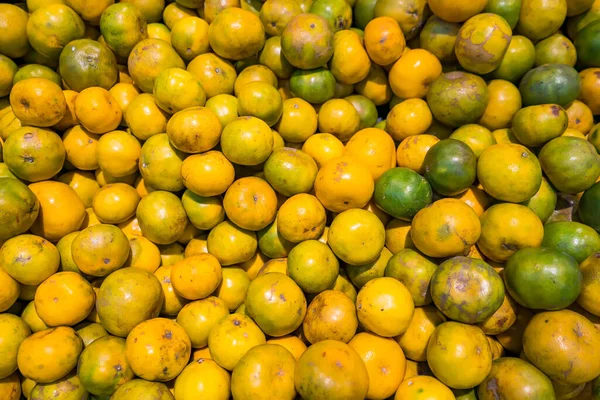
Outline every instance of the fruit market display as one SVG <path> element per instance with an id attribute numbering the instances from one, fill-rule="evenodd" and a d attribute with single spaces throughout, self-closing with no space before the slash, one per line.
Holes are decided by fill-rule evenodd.
<path id="1" fill-rule="evenodd" d="M 0 3 L 0 400 L 449 400 L 600 400 L 600 122 L 600 37 L 600 0 L 30 0 Z"/>

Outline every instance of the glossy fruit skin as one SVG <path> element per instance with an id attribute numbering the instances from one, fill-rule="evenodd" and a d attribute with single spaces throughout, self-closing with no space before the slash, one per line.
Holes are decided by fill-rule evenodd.
<path id="1" fill-rule="evenodd" d="M 445 139 L 432 146 L 425 156 L 424 163 L 425 177 L 435 191 L 445 196 L 454 196 L 460 194 L 474 183 L 476 175 L 476 166 L 477 160 L 475 154 L 468 145 L 460 141 L 452 139 Z"/>
<path id="2" fill-rule="evenodd" d="M 581 81 L 577 72 L 573 67 L 563 64 L 546 64 L 533 69 L 526 73 L 523 77 L 519 85 L 519 89 L 521 93 L 524 106 L 540 104 L 557 104 L 564 107 L 577 98 L 581 87 Z"/>
<path id="3" fill-rule="evenodd" d="M 481 224 L 477 215 L 473 209 L 461 200 L 449 198 L 445 198 L 437 201 L 417 213 L 413 219 L 410 234 L 412 240 L 417 249 L 431 257 L 447 257 L 467 254 L 472 245 L 476 243 L 481 233 Z"/>
<path id="4" fill-rule="evenodd" d="M 575 45 L 578 56 L 578 61 L 582 67 L 596 67 L 600 66 L 600 59 L 598 55 L 598 51 L 600 44 L 597 37 L 600 30 L 600 22 L 594 21 L 579 31 L 575 40 Z"/>
<path id="5" fill-rule="evenodd" d="M 85 389 L 95 395 L 111 396 L 119 386 L 133 379 L 134 375 L 130 368 L 128 363 L 125 358 L 125 339 L 111 336 L 105 336 L 96 340 L 87 346 L 82 353 L 78 365 L 78 375 Z"/>
<path id="6" fill-rule="evenodd" d="M 352 299 L 344 293 L 339 290 L 325 290 L 315 296 L 308 307 L 305 319 L 302 325 L 302 333 L 308 342 L 314 344 L 326 340 L 335 340 L 345 343 L 349 342 L 356 333 L 358 325 L 358 321 L 356 313 L 356 307 Z"/>
<path id="7" fill-rule="evenodd" d="M 545 178 L 543 178 L 540 188 L 536 194 L 528 200 L 520 203 L 530 208 L 540 219 L 544 224 L 554 211 L 557 203 L 557 194 Z"/>
<path id="8" fill-rule="evenodd" d="M 477 166 L 478 180 L 488 194 L 499 200 L 513 202 L 527 201 L 536 194 L 542 183 L 542 169 L 536 156 L 527 147 L 517 144 L 507 143 L 509 144 L 498 144 L 491 146 L 480 155 Z"/>
<path id="9" fill-rule="evenodd" d="M 542 242 L 542 246 L 553 248 L 574 258 L 577 263 L 580 263 L 592 254 L 600 249 L 600 235 L 587 225 L 578 222 L 570 221 L 558 221 L 549 223 L 544 228 L 544 238 Z"/>
<path id="10" fill-rule="evenodd" d="M 492 353 L 487 338 L 481 329 L 474 326 L 451 321 L 440 324 L 431 336 L 427 349 L 428 359 L 428 364 L 435 376 L 443 383 L 454 389 L 467 389 L 476 386 L 485 379 L 492 367 Z M 458 370 L 462 372 L 457 374 Z"/>
<path id="11" fill-rule="evenodd" d="M 378 207 L 395 218 L 406 220 L 411 220 L 417 212 L 431 203 L 432 194 L 431 187 L 426 180 L 415 172 L 407 168 L 392 168 L 382 174 L 375 184 L 375 202 Z"/>
<path id="12" fill-rule="evenodd" d="M 579 385 L 590 380 L 600 369 L 600 361 L 597 357 L 600 340 L 600 333 L 590 321 L 581 315 L 570 310 L 561 310 L 559 311 L 549 311 L 536 314 L 529 323 L 523 334 L 524 353 L 528 360 L 553 380 L 568 384 Z"/>
<path id="13" fill-rule="evenodd" d="M 600 206 L 600 184 L 597 183 L 585 191 L 579 202 L 578 209 L 578 214 L 582 222 L 600 232 L 600 216 L 597 211 Z"/>
<path id="14" fill-rule="evenodd" d="M 540 66 L 546 64 L 564 64 L 573 67 L 577 60 L 577 52 L 573 43 L 566 37 L 559 33 L 557 33 L 537 43 L 536 44 L 536 66 Z"/>
<path id="15" fill-rule="evenodd" d="M 286 26 L 281 36 L 281 42 L 282 52 L 285 57 L 291 64 L 297 68 L 306 69 L 314 69 L 324 66 L 329 60 L 333 54 L 333 34 L 332 27 L 326 19 L 321 16 L 314 14 L 300 14 L 293 18 Z"/>
<path id="16" fill-rule="evenodd" d="M 44 56 L 54 59 L 58 58 L 61 51 L 67 44 L 73 40 L 84 38 L 84 23 L 76 12 L 68 6 L 61 4 L 52 4 L 39 9 L 31 15 L 27 23 L 27 36 L 32 47 L 38 52 Z"/>
<path id="17" fill-rule="evenodd" d="M 293 94 L 310 103 L 317 104 L 321 104 L 332 98 L 334 96 L 335 86 L 335 78 L 329 69 L 321 68 L 316 69 L 308 70 L 297 69 L 292 75 L 290 81 L 290 87 Z"/>
<path id="18" fill-rule="evenodd" d="M 549 1 L 539 0 L 523 0 L 520 12 L 519 26 L 516 31 L 526 36 L 533 41 L 537 41 L 551 35 L 557 31 L 564 21 L 567 14 L 567 6 L 566 1 L 554 0 Z"/>
<path id="19" fill-rule="evenodd" d="M 442 75 L 434 81 L 427 93 L 427 101 L 435 118 L 439 121 L 449 126 L 456 127 L 477 121 L 484 113 L 487 103 L 488 96 L 487 87 L 484 80 L 478 76 L 468 73 L 457 71 L 442 74 Z M 457 100 L 459 106 L 454 105 Z"/>
<path id="20" fill-rule="evenodd" d="M 441 62 L 456 61 L 456 56 L 454 51 L 454 47 L 461 25 L 462 24 L 445 21 L 433 14 L 427 21 L 422 29 L 419 37 L 420 41 L 420 45 L 423 49 L 427 50 L 436 56 Z"/>
<path id="21" fill-rule="evenodd" d="M 115 400 L 127 400 L 133 398 L 142 398 L 142 396 L 152 395 L 158 400 L 174 400 L 174 397 L 166 385 L 160 382 L 152 382 L 141 379 L 133 379 L 118 388 L 110 399 Z"/>
<path id="22" fill-rule="evenodd" d="M 35 333 L 24 340 L 21 344 L 17 357 L 18 366 L 22 375 L 39 383 L 49 383 L 57 380 L 65 376 L 75 367 L 78 358 L 83 348 L 83 343 L 81 339 L 71 327 L 58 327 L 48 329 Z"/>
<path id="23" fill-rule="evenodd" d="M 143 40 L 136 44 L 129 55 L 127 66 L 132 79 L 141 90 L 146 93 L 152 93 L 156 77 L 164 70 L 170 68 L 184 68 L 185 64 L 181 58 L 169 44 L 159 39 L 148 38 Z"/>
<path id="24" fill-rule="evenodd" d="M 231 381 L 231 392 L 234 399 L 257 398 L 264 396 L 272 396 L 284 400 L 291 400 L 295 398 L 296 392 L 294 384 L 295 358 L 289 351 L 281 346 L 273 344 L 263 344 L 250 349 L 240 360 L 232 372 Z"/>
<path id="25" fill-rule="evenodd" d="M 491 372 L 481 384 L 477 390 L 479 400 L 490 400 L 495 399 L 497 395 L 506 396 L 516 396 L 520 399 L 529 400 L 539 399 L 540 400 L 550 400 L 555 399 L 554 389 L 552 387 L 552 382 L 540 371 L 532 365 L 518 358 L 507 357 L 503 357 L 493 362 Z"/>
<path id="26" fill-rule="evenodd" d="M 495 79 L 503 79 L 515 83 L 517 83 L 522 76 L 534 67 L 535 61 L 535 47 L 531 40 L 524 36 L 518 35 L 514 35 L 502 61 L 497 69 L 488 74 Z"/>
<path id="27" fill-rule="evenodd" d="M 586 190 L 594 184 L 600 174 L 600 157 L 596 151 L 592 144 L 583 139 L 574 137 L 558 137 L 547 143 L 542 149 L 539 154 L 540 163 L 546 175 L 552 184 L 559 192 L 573 194 Z"/>
<path id="28" fill-rule="evenodd" d="M 397 252 L 388 260 L 384 273 L 385 276 L 394 278 L 402 282 L 411 293 L 415 306 L 423 306 L 431 303 L 432 301 L 430 290 L 430 284 L 431 278 L 438 266 L 414 250 L 408 248 L 404 248 Z"/>
<path id="29" fill-rule="evenodd" d="M 489 0 L 486 5 L 484 9 L 485 12 L 492 13 L 496 14 L 504 18 L 509 25 L 511 29 L 514 29 L 517 24 L 519 17 L 522 1 L 523 0 Z"/>
<path id="30" fill-rule="evenodd" d="M 113 273 L 103 281 L 96 298 L 96 309 L 106 329 L 115 336 L 126 337 L 132 329 L 140 323 L 148 319 L 158 317 L 163 301 L 163 294 L 160 282 L 152 273 L 138 268 L 124 268 Z"/>
<path id="31" fill-rule="evenodd" d="M 481 260 L 467 257 L 455 257 L 439 265 L 431 278 L 431 295 L 435 304 L 448 318 L 465 323 L 472 323 L 481 322 L 492 316 L 502 304 L 504 297 L 504 285 L 499 275 L 486 263 Z"/>
<path id="32" fill-rule="evenodd" d="M 0 178 L 0 240 L 5 240 L 25 232 L 34 224 L 39 212 L 39 201 L 33 192 L 24 184 L 17 179 L 9 178 Z"/>
<path id="33" fill-rule="evenodd" d="M 326 340 L 310 346 L 303 354 L 297 362 L 295 374 L 295 386 L 299 395 L 306 399 L 326 398 L 332 400 L 357 400 L 364 399 L 368 390 L 368 372 L 360 356 L 349 346 L 341 342 L 330 340 Z"/>
<path id="34" fill-rule="evenodd" d="M 526 248 L 518 251 L 509 259 L 504 270 L 504 277 L 507 289 L 512 298 L 522 306 L 534 309 L 556 310 L 566 308 L 576 300 L 581 290 L 582 282 L 582 277 L 576 262 L 569 256 L 549 248 Z"/>

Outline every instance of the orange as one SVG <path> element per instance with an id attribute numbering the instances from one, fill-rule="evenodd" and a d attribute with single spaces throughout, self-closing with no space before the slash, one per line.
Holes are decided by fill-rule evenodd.
<path id="1" fill-rule="evenodd" d="M 138 89 L 134 85 L 130 83 L 118 83 L 108 90 L 113 97 L 116 101 L 120 107 L 122 112 L 122 118 L 121 125 L 125 125 L 125 114 L 128 107 L 132 100 L 137 97 L 140 93 Z M 65 96 L 67 96 L 66 91 L 65 92 Z"/>
<path id="2" fill-rule="evenodd" d="M 205 253 L 186 258 L 174 264 L 171 271 L 171 282 L 176 293 L 189 300 L 198 300 L 208 297 L 218 286 L 221 282 L 222 278 L 221 266 L 216 258 L 212 254 Z"/>
<path id="3" fill-rule="evenodd" d="M 21 344 L 18 354 L 17 359 L 19 370 L 23 376 L 33 380 L 39 383 L 49 383 L 57 380 L 65 376 L 76 366 L 78 357 L 84 347 L 81 339 L 71 327 L 58 327 L 44 330 L 33 334 L 24 340 Z"/>
<path id="4" fill-rule="evenodd" d="M 297 194 L 286 200 L 278 211 L 277 222 L 277 230 L 285 239 L 293 243 L 298 243 L 306 240 L 317 239 L 321 236 L 325 228 L 326 220 L 326 213 L 324 208 L 315 196 L 308 194 Z"/>
<path id="5" fill-rule="evenodd" d="M 29 16 L 28 13 L 18 6 L 11 4 L 0 4 L 0 11 L 1 18 L 0 23 L 0 53 L 11 58 L 17 58 L 22 57 L 31 49 L 27 37 L 26 29 Z"/>
<path id="6" fill-rule="evenodd" d="M 411 136 L 424 134 L 429 128 L 432 123 L 433 117 L 428 105 L 424 100 L 415 98 L 402 101 L 391 109 L 386 119 L 386 130 L 394 140 L 401 141 Z"/>
<path id="7" fill-rule="evenodd" d="M 222 266 L 226 266 L 245 262 L 251 260 L 255 254 L 258 246 L 255 232 L 243 229 L 228 221 L 224 221 L 213 228 L 210 232 L 207 239 L 207 246 L 209 253 L 216 257 Z"/>
<path id="8" fill-rule="evenodd" d="M 92 133 L 102 134 L 116 129 L 120 123 L 122 118 L 122 111 L 119 104 L 111 94 L 105 89 L 98 87 L 91 87 L 80 92 L 75 101 L 75 112 L 78 119 L 83 126 Z"/>
<path id="9" fill-rule="evenodd" d="M 189 336 L 193 347 L 198 348 L 205 347 L 208 343 L 208 337 L 211 330 L 218 322 L 229 314 L 226 303 L 222 300 L 214 296 L 211 296 L 204 299 L 191 302 L 184 306 L 177 316 L 177 322 L 185 329 Z"/>
<path id="10" fill-rule="evenodd" d="M 404 51 L 406 45 L 404 35 L 397 21 L 388 16 L 383 16 L 371 20 L 364 29 L 364 44 L 368 54 L 372 61 L 379 65 L 384 66 L 391 64 L 401 57 Z"/>
<path id="11" fill-rule="evenodd" d="M 374 128 L 366 128 L 357 132 L 346 144 L 344 155 L 355 159 L 369 168 L 375 181 L 386 171 L 396 166 L 396 158 L 395 145 L 391 136 L 382 129 Z"/>
<path id="12" fill-rule="evenodd" d="M 78 273 L 69 271 L 57 273 L 44 281 L 36 290 L 34 302 L 36 310 L 40 318 L 49 326 L 58 326 L 63 325 L 72 326 L 85 319 L 95 305 L 95 294 L 91 285 Z"/>
<path id="13" fill-rule="evenodd" d="M 237 164 L 249 166 L 257 165 L 267 160 L 273 149 L 273 135 L 269 126 L 263 121 L 257 118 L 250 116 L 240 117 L 229 123 L 223 130 L 220 143 L 223 154 L 232 162 Z"/>
<path id="14" fill-rule="evenodd" d="M 146 140 L 156 134 L 166 132 L 167 120 L 165 112 L 159 108 L 151 94 L 142 93 L 132 99 L 124 113 L 124 119 L 131 133 L 140 140 Z"/>
<path id="15" fill-rule="evenodd" d="M 79 123 L 76 116 L 75 111 L 75 100 L 78 94 L 79 93 L 72 90 L 63 90 L 66 102 L 66 109 L 65 113 L 62 118 L 54 127 L 55 128 L 60 131 L 63 131 L 76 125 Z"/>
<path id="16" fill-rule="evenodd" d="M 463 0 L 456 2 L 452 0 L 430 0 L 428 3 L 431 10 L 434 14 L 445 21 L 454 22 L 462 22 L 479 13 L 484 9 L 487 3 L 485 0 L 477 0 L 473 1 Z"/>
<path id="17" fill-rule="evenodd" d="M 266 339 L 264 334 L 256 324 L 248 316 L 238 313 L 234 313 L 220 320 L 211 330 L 208 339 L 208 345 L 212 358 L 223 368 L 232 371 L 235 366 L 247 351 L 254 347 L 265 343 Z"/>
<path id="18" fill-rule="evenodd" d="M 0 348 L 0 352 L 3 356 L 0 362 L 0 376 L 2 380 L 7 377 L 17 370 L 17 359 L 18 349 L 23 341 L 29 336 L 31 335 L 31 330 L 25 321 L 21 318 L 19 316 L 7 313 L 0 314 L 0 335 L 1 341 Z"/>
<path id="19" fill-rule="evenodd" d="M 187 365 L 175 380 L 173 392 L 177 399 L 184 400 L 191 400 L 200 398 L 204 398 L 218 400 L 228 400 L 230 397 L 230 377 L 227 371 L 219 366 L 216 362 L 208 358 L 203 357 Z"/>
<path id="20" fill-rule="evenodd" d="M 179 20 L 172 26 L 171 33 L 171 44 L 184 61 L 188 62 L 192 60 L 198 55 L 206 53 L 210 51 L 208 36 L 208 32 L 209 24 L 203 19 L 191 16 L 185 17 Z"/>
<path id="21" fill-rule="evenodd" d="M 86 214 L 84 204 L 75 191 L 75 190 L 65 183 L 52 181 L 36 182 L 28 186 L 36 195 L 40 203 L 40 212 L 36 220 L 31 228 L 32 233 L 42 236 L 51 241 L 57 241 L 64 236 L 79 229 L 83 221 Z"/>
<path id="22" fill-rule="evenodd" d="M 117 227 L 113 225 L 103 224 L 97 224 L 84 229 L 73 240 L 71 247 L 72 257 L 74 262 L 81 271 L 89 275 L 101 277 L 106 276 L 122 267 L 126 261 L 130 252 L 130 248 L 128 240 L 124 233 Z"/>
<path id="23" fill-rule="evenodd" d="M 520 92 L 516 86 L 510 82 L 498 79 L 499 80 L 493 80 L 488 83 L 488 102 L 485 110 L 478 123 L 490 130 L 500 129 L 509 127 L 515 113 L 521 108 L 522 104 Z"/>
<path id="24" fill-rule="evenodd" d="M 378 65 L 372 64 L 368 74 L 366 78 L 356 84 L 354 88 L 356 92 L 368 98 L 377 106 L 388 103 L 392 97 L 392 90 L 389 84 L 387 75 L 384 69 Z"/>
<path id="25" fill-rule="evenodd" d="M 574 129 L 580 132 L 585 135 L 591 130 L 594 123 L 593 116 L 591 110 L 587 105 L 582 102 L 578 100 L 573 100 L 565 109 L 567 113 L 569 122 L 568 127 L 570 129 Z"/>
<path id="26" fill-rule="evenodd" d="M 368 372 L 369 378 L 369 389 L 367 393 L 367 399 L 386 399 L 394 394 L 404 378 L 406 365 L 406 360 L 400 347 L 393 339 L 383 338 L 371 333 L 362 332 L 357 334 L 348 344 L 357 352 L 364 362 Z"/>
<path id="27" fill-rule="evenodd" d="M 424 173 L 423 165 L 426 154 L 431 147 L 440 141 L 436 136 L 425 134 L 407 136 L 398 146 L 396 153 L 398 166 L 408 168 L 420 174 Z"/>
<path id="28" fill-rule="evenodd" d="M 344 156 L 329 161 L 319 169 L 315 183 L 315 195 L 327 210 L 335 212 L 341 212 L 353 208 L 360 208 L 366 205 L 372 196 L 374 188 L 374 183 L 372 175 L 368 168 L 353 158 Z"/>
<path id="29" fill-rule="evenodd" d="M 142 379 L 166 382 L 176 377 L 184 369 L 191 355 L 191 342 L 184 329 L 174 321 L 163 318 L 153 318 L 139 324 L 131 331 L 127 337 L 125 349 L 125 355 L 132 371 Z"/>
<path id="30" fill-rule="evenodd" d="M 31 78 L 17 82 L 13 87 L 10 93 L 10 102 L 12 107 L 12 111 L 24 126 L 25 125 L 44 127 L 49 127 L 56 124 L 62 119 L 66 112 L 66 100 L 62 89 L 55 83 L 47 79 L 41 78 Z"/>
<path id="31" fill-rule="evenodd" d="M 236 181 L 230 186 L 225 194 L 223 201 L 223 206 L 228 218 L 234 223 L 242 228 L 255 231 L 262 229 L 275 219 L 277 204 L 277 197 L 275 192 L 267 182 L 262 179 L 255 177 L 246 177 Z"/>
<path id="32" fill-rule="evenodd" d="M 136 190 L 132 186 L 122 183 L 109 184 L 101 188 L 94 197 L 92 206 L 96 215 L 101 222 L 112 224 L 118 224 L 127 221 L 135 215 L 138 203 L 140 202 L 140 198 Z"/>
<path id="33" fill-rule="evenodd" d="M 325 290 L 315 296 L 308 307 L 305 319 L 303 323 L 302 330 L 305 340 L 312 344 L 326 340 L 334 340 L 346 343 L 350 341 L 356 332 L 358 324 L 354 302 L 345 294 L 337 290 Z"/>
<path id="34" fill-rule="evenodd" d="M 261 82 L 266 83 L 277 89 L 278 85 L 278 80 L 276 75 L 268 67 L 258 64 L 247 66 L 242 70 L 237 77 L 234 87 L 234 93 L 237 98 L 243 88 L 243 87 L 252 82 Z"/>
<path id="35" fill-rule="evenodd" d="M 231 95 L 227 94 L 219 94 L 214 96 L 207 100 L 205 106 L 213 112 L 217 117 L 221 123 L 223 127 L 238 117 L 238 102 L 237 98 Z"/>
<path id="36" fill-rule="evenodd" d="M 201 196 L 209 197 L 219 195 L 225 192 L 233 182 L 234 178 L 234 168 L 227 158 L 219 151 L 208 151 L 208 152 L 191 156 L 185 159 L 181 167 L 181 173 L 184 185 L 193 192 Z"/>
<path id="37" fill-rule="evenodd" d="M 157 269 L 154 274 L 161 283 L 164 299 L 161 309 L 161 315 L 176 316 L 178 313 L 188 301 L 188 300 L 184 298 L 174 291 L 170 277 L 173 265 L 164 265 Z"/>
<path id="38" fill-rule="evenodd" d="M 263 46 L 265 41 L 265 33 L 263 25 L 258 16 L 249 11 L 233 7 L 231 8 L 226 8 L 217 15 L 210 25 L 208 34 L 211 47 L 215 53 L 224 58 L 235 60 L 241 60 L 250 56 L 258 53 Z"/>
<path id="39" fill-rule="evenodd" d="M 100 136 L 90 132 L 80 125 L 76 125 L 66 131 L 65 132 L 62 137 L 66 153 L 66 159 L 74 168 L 81 170 L 94 170 L 99 168 L 96 151 Z"/>
<path id="40" fill-rule="evenodd" d="M 181 68 L 170 68 L 164 70 L 158 74 L 154 83 L 153 94 L 157 105 L 163 110 L 172 114 L 190 107 L 204 106 L 206 99 L 206 95 L 200 81 L 193 75 L 189 72 Z"/>
<path id="41" fill-rule="evenodd" d="M 237 75 L 236 71 L 230 62 L 212 53 L 206 53 L 198 56 L 191 61 L 187 66 L 187 70 L 198 79 L 202 84 L 208 99 L 219 94 L 232 94 L 234 91 L 234 85 Z"/>
<path id="42" fill-rule="evenodd" d="M 279 119 L 283 111 L 283 101 L 276 87 L 266 82 L 257 81 L 247 83 L 240 88 L 237 94 L 238 100 L 238 112 L 240 116 L 254 116 L 266 122 L 269 126 L 273 126 Z M 238 78 L 242 77 L 242 72 Z"/>
<path id="43" fill-rule="evenodd" d="M 582 102 L 589 107 L 593 115 L 597 115 L 600 114 L 600 68 L 587 68 L 579 73 L 581 80 L 581 89 L 578 98 Z"/>
<path id="44" fill-rule="evenodd" d="M 329 161 L 336 158 L 343 156 L 344 150 L 344 144 L 335 136 L 329 133 L 320 133 L 315 135 L 311 135 L 304 143 L 302 146 L 302 150 L 311 156 L 315 161 L 320 168 Z"/>
<path id="45" fill-rule="evenodd" d="M 347 141 L 359 130 L 360 122 L 360 116 L 352 104 L 346 100 L 342 99 L 331 99 L 324 103 L 319 110 L 318 117 L 318 127 L 320 132 L 330 133 L 335 136 L 343 142 Z"/>
<path id="46" fill-rule="evenodd" d="M 133 174 L 138 171 L 138 161 L 140 157 L 141 149 L 140 143 L 136 137 L 124 131 L 117 130 L 105 134 L 101 136 L 96 147 L 96 155 L 99 166 L 105 173 L 118 178 Z"/>
<path id="47" fill-rule="evenodd" d="M 395 395 L 394 400 L 412 400 L 419 397 L 426 399 L 445 400 L 451 400 L 455 399 L 453 392 L 446 386 L 438 380 L 429 376 L 424 375 L 420 376 L 413 376 L 403 381 L 400 385 Z"/>
<path id="48" fill-rule="evenodd" d="M 435 55 L 424 49 L 413 49 L 404 53 L 393 66 L 389 73 L 389 83 L 394 94 L 399 97 L 404 99 L 425 97 L 432 82 L 440 76 L 442 72 L 442 67 L 440 62 Z"/>
<path id="49" fill-rule="evenodd" d="M 198 153 L 205 152 L 213 148 L 219 143 L 222 127 L 218 118 L 210 109 L 200 106 L 185 109 L 174 114 L 170 119 L 167 125 L 166 131 L 172 145 L 179 150 L 188 153 Z"/>

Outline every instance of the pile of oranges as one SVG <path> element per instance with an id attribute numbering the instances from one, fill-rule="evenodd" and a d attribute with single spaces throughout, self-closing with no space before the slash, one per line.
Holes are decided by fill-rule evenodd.
<path id="1" fill-rule="evenodd" d="M 600 125 L 593 120 L 600 112 L 600 0 L 94 0 L 32 0 L 0 7 L 0 400 L 228 400 L 294 400 L 600 399 Z"/>

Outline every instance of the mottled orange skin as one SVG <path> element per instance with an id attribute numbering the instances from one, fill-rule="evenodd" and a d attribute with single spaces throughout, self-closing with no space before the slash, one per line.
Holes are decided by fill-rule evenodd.
<path id="1" fill-rule="evenodd" d="M 229 314 L 227 306 L 223 300 L 213 296 L 204 299 L 187 303 L 177 315 L 177 323 L 181 325 L 187 333 L 190 338 L 192 347 L 197 349 L 205 347 L 208 343 L 208 337 L 211 330 L 218 322 Z"/>
<path id="2" fill-rule="evenodd" d="M 83 344 L 81 339 L 71 327 L 58 327 L 41 331 L 33 334 L 23 341 L 20 346 L 17 358 L 18 366 L 21 373 L 26 377 L 40 383 L 49 383 L 57 380 L 68 374 L 77 364 L 77 360 L 83 348 Z"/>
<path id="3" fill-rule="evenodd" d="M 353 208 L 359 208 L 365 206 L 371 198 L 374 188 L 374 184 L 372 175 L 368 168 L 363 165 L 353 158 L 349 157 L 341 157 L 329 161 L 318 171 L 315 183 L 315 192 L 316 196 L 327 209 L 334 212 L 341 212 Z"/>
<path id="4" fill-rule="evenodd" d="M 317 295 L 311 302 L 307 310 L 305 320 L 303 321 L 302 328 L 304 336 L 309 343 L 316 343 L 325 340 L 334 340 L 346 343 L 350 341 L 355 334 L 358 326 L 358 321 L 354 304 L 350 298 L 340 291 L 332 290 L 325 290 Z"/>
<path id="5" fill-rule="evenodd" d="M 241 358 L 253 347 L 266 343 L 266 339 L 264 334 L 251 318 L 245 315 L 237 313 L 233 313 L 218 322 L 210 332 L 208 339 L 208 345 L 212 358 L 223 368 L 227 370 L 232 371 Z"/>
<path id="6" fill-rule="evenodd" d="M 62 119 L 66 112 L 66 100 L 61 88 L 55 83 L 47 79 L 41 78 L 31 78 L 17 82 L 13 87 L 10 94 L 10 101 L 13 112 L 23 125 L 27 125 L 43 127 L 49 127 L 56 124 Z"/>
<path id="7" fill-rule="evenodd" d="M 221 266 L 213 255 L 206 253 L 201 254 L 182 259 L 173 265 L 171 270 L 170 279 L 174 289 L 179 295 L 190 300 L 196 300 L 208 297 L 218 286 L 221 282 L 222 278 Z"/>
<path id="8" fill-rule="evenodd" d="M 549 377 L 562 383 L 577 385 L 593 379 L 600 369 L 600 359 L 598 353 L 600 338 L 600 333 L 589 320 L 581 315 L 569 310 L 563 310 L 552 312 L 545 312 L 534 315 L 523 334 L 523 344 L 525 355 L 529 361 L 539 368 Z"/>
<path id="9" fill-rule="evenodd" d="M 427 360 L 427 347 L 430 337 L 437 326 L 446 321 L 444 315 L 437 310 L 434 306 L 425 306 L 421 307 L 416 307 L 412 320 L 407 330 L 395 338 L 407 358 L 414 361 L 422 362 Z"/>
<path id="10" fill-rule="evenodd" d="M 368 371 L 359 354 L 349 346 L 339 341 L 325 340 L 309 347 L 300 358 L 296 366 L 295 383 L 299 395 L 305 398 L 326 398 L 331 400 L 354 399 L 364 399 L 367 395 L 369 384 L 369 378 Z"/>
<path id="11" fill-rule="evenodd" d="M 193 362 L 187 365 L 181 373 L 176 379 L 172 392 L 177 399 L 186 400 L 192 400 L 198 398 L 208 398 L 216 400 L 225 400 L 229 399 L 230 393 L 230 377 L 227 371 L 222 368 L 214 361 L 208 357 L 199 357 Z"/>
<path id="12" fill-rule="evenodd" d="M 466 254 L 472 245 L 476 243 L 481 233 L 481 226 L 478 216 L 472 208 L 460 200 L 454 199 L 443 199 L 435 202 L 430 206 L 419 211 L 414 218 L 410 232 L 412 240 L 416 247 L 425 254 L 434 257 L 445 257 Z"/>
<path id="13" fill-rule="evenodd" d="M 485 379 L 492 367 L 492 353 L 487 338 L 481 329 L 475 326 L 454 322 L 445 322 L 437 327 L 430 339 L 427 350 L 427 357 L 429 366 L 437 378 L 443 383 L 455 389 L 469 389 L 479 384 Z"/>
<path id="14" fill-rule="evenodd" d="M 464 0 L 456 2 L 449 0 L 430 0 L 428 3 L 433 13 L 444 20 L 451 22 L 462 22 L 479 13 L 485 8 L 487 1 L 483 0 L 472 1 Z"/>
<path id="15" fill-rule="evenodd" d="M 512 38 L 512 31 L 509 25 L 502 17 L 492 13 L 482 13 L 471 18 L 460 28 L 455 45 L 455 53 L 460 64 L 467 70 L 479 74 L 485 74 L 491 72 L 499 66 Z"/>
<path id="16" fill-rule="evenodd" d="M 218 14 L 209 26 L 208 35 L 211 47 L 215 53 L 225 58 L 235 60 L 241 60 L 250 56 L 257 54 L 264 45 L 265 37 L 264 28 L 259 18 L 251 12 L 238 8 L 232 7 L 225 9 Z"/>
<path id="17" fill-rule="evenodd" d="M 333 38 L 334 34 L 331 27 L 326 19 L 315 14 L 299 14 L 292 19 L 286 26 L 281 35 L 282 51 L 288 61 L 295 67 L 305 69 L 312 69 L 320 67 L 326 64 L 333 54 Z"/>
<path id="18" fill-rule="evenodd" d="M 600 114 L 600 68 L 589 68 L 580 72 L 581 84 L 581 90 L 578 99 L 588 106 L 594 115 Z"/>
<path id="19" fill-rule="evenodd" d="M 165 382 L 175 378 L 185 367 L 191 354 L 191 342 L 184 329 L 177 323 L 164 318 L 156 318 L 143 322 L 135 327 L 127 337 L 125 349 L 125 355 L 133 372 L 138 376 L 144 379 Z"/>

